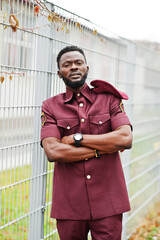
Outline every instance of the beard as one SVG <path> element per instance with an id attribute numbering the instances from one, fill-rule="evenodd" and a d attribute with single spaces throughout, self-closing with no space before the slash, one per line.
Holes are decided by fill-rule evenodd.
<path id="1" fill-rule="evenodd" d="M 68 79 L 63 77 L 63 75 L 61 75 L 63 80 L 66 85 L 67 86 L 73 89 L 78 89 L 83 86 L 86 81 L 88 74 L 88 72 L 87 72 L 82 76 L 81 80 L 77 81 L 74 82 Z"/>

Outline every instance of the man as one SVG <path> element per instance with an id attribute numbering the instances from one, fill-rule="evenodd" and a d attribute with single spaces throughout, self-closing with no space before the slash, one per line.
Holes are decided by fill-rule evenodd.
<path id="1" fill-rule="evenodd" d="M 130 210 L 123 172 L 118 151 L 131 148 L 132 142 L 131 124 L 124 110 L 121 100 L 125 94 L 119 92 L 112 86 L 105 82 L 96 80 L 91 83 L 96 86 L 92 89 L 85 83 L 89 69 L 84 52 L 76 46 L 68 46 L 60 51 L 57 58 L 58 70 L 59 77 L 62 78 L 66 86 L 66 93 L 62 93 L 43 102 L 42 109 L 42 117 L 41 144 L 50 162 L 55 162 L 55 166 L 53 184 L 53 195 L 52 202 L 51 217 L 57 219 L 57 228 L 61 240 L 86 240 L 90 229 L 93 240 L 120 240 L 122 228 L 122 213 Z"/>

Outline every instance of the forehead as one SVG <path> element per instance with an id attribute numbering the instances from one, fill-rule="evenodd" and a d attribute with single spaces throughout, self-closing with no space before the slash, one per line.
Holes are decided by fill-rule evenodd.
<path id="1" fill-rule="evenodd" d="M 62 64 L 67 61 L 74 61 L 79 59 L 84 61 L 85 63 L 85 59 L 83 55 L 84 54 L 79 53 L 81 52 L 75 51 L 69 51 L 71 52 L 67 52 L 62 55 L 60 59 L 60 64 Z"/>

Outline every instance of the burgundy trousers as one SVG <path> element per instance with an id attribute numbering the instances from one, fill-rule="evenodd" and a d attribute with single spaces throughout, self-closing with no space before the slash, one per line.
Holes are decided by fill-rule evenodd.
<path id="1" fill-rule="evenodd" d="M 122 224 L 122 214 L 119 215 L 117 215 L 101 219 L 95 220 L 61 220 L 57 219 L 57 228 L 60 238 L 60 240 L 87 240 L 88 238 L 88 233 L 90 229 L 92 240 L 121 240 Z"/>

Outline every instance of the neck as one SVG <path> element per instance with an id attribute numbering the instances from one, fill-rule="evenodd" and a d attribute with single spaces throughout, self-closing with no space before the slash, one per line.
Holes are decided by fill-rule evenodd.
<path id="1" fill-rule="evenodd" d="M 85 85 L 85 82 L 84 85 L 77 89 L 74 89 L 66 85 L 66 88 L 70 90 L 74 93 L 78 93 L 81 92 Z"/>

